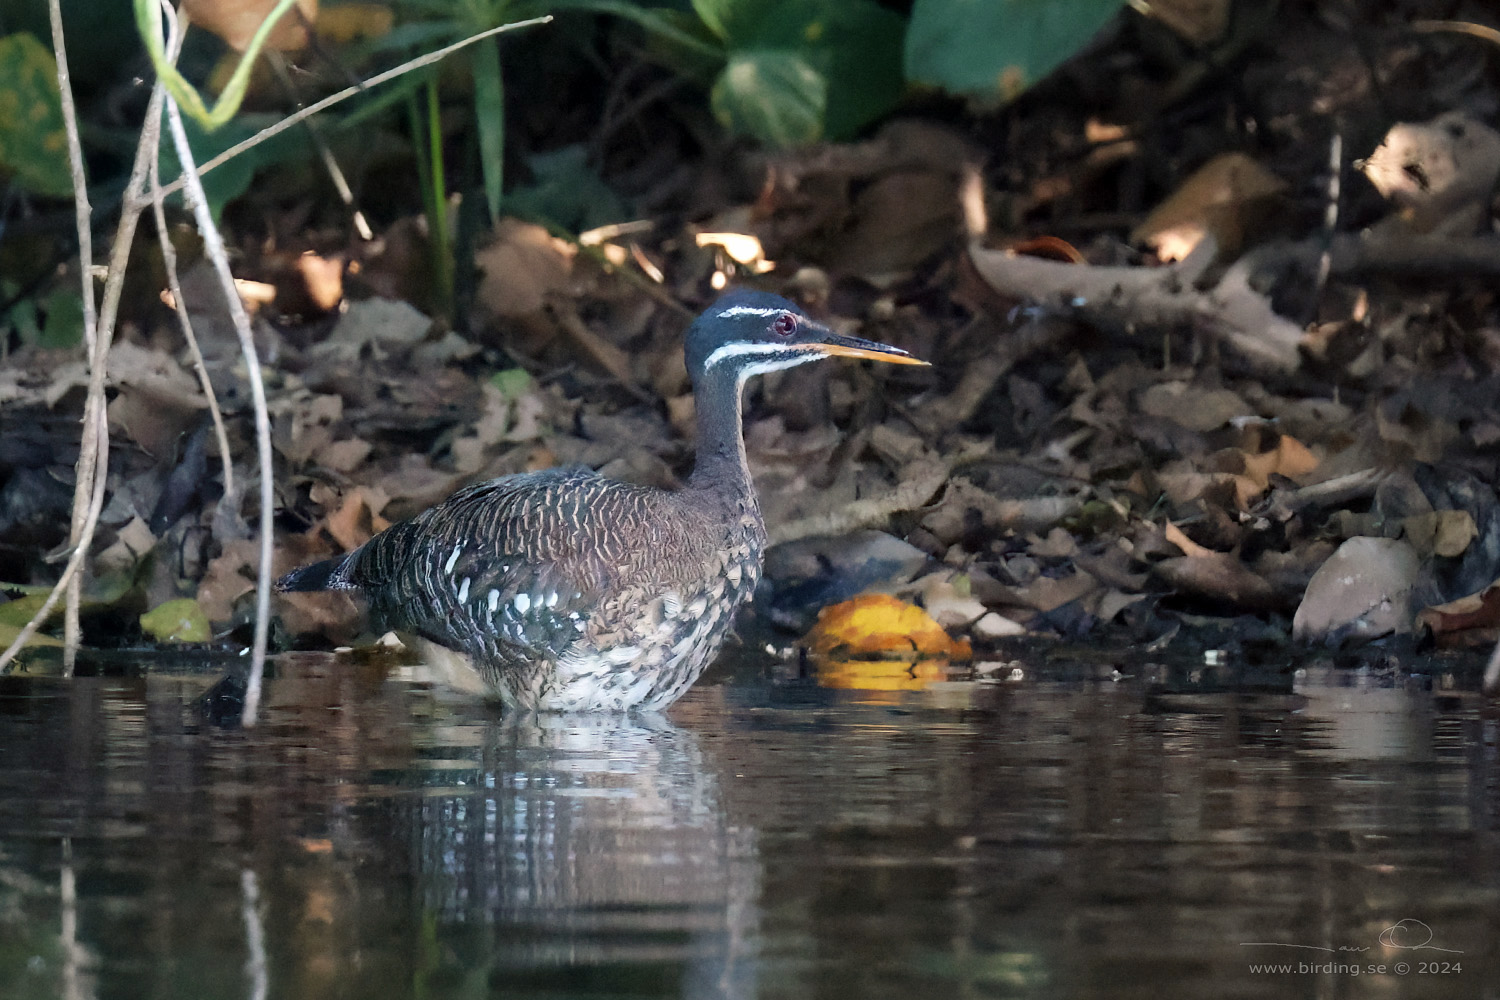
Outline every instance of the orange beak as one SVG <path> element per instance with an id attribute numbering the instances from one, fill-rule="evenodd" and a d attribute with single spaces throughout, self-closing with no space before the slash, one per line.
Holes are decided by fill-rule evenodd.
<path id="1" fill-rule="evenodd" d="M 889 363 L 928 366 L 929 362 L 913 356 L 901 349 L 869 340 L 830 333 L 822 334 L 819 340 L 805 344 L 828 355 L 865 359 Z"/>

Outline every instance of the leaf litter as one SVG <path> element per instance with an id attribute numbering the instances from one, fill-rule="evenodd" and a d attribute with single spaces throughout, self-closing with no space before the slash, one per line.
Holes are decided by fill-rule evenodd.
<path id="1" fill-rule="evenodd" d="M 1009 109 L 887 121 L 862 141 L 766 155 L 728 145 L 666 177 L 624 169 L 649 151 L 625 149 L 603 173 L 650 217 L 587 242 L 571 242 L 532 222 L 506 218 L 474 251 L 474 303 L 457 324 L 430 311 L 420 219 L 396 219 L 373 247 L 339 248 L 340 234 L 308 230 L 275 248 L 244 239 L 239 278 L 257 282 L 278 470 L 276 572 L 338 552 L 478 479 L 575 462 L 652 485 L 679 486 L 691 468 L 691 401 L 679 349 L 686 322 L 727 283 L 747 282 L 788 294 L 837 328 L 902 346 L 935 363 L 924 372 L 823 365 L 766 376 L 748 390 L 745 439 L 774 538 L 765 587 L 740 630 L 816 651 L 936 646 L 1001 660 L 1006 644 L 1046 637 L 1157 651 L 1174 642 L 1263 642 L 1320 644 L 1493 642 L 1500 619 L 1500 475 L 1500 323 L 1484 281 L 1500 260 L 1490 198 L 1500 154 L 1482 110 L 1498 103 L 1500 84 L 1464 74 L 1465 41 L 1427 37 L 1422 59 L 1397 44 L 1356 61 L 1336 26 L 1297 8 L 1296 40 L 1239 63 L 1241 87 L 1204 79 L 1190 85 L 1129 47 L 1086 58 Z M 222 642 L 247 620 L 257 555 L 246 536 L 247 500 L 223 496 L 211 444 L 188 446 L 204 425 L 203 399 L 167 317 L 142 305 L 112 357 L 110 420 L 119 442 L 93 574 L 123 583 L 135 615 L 190 600 Z M 26 586 L 51 577 L 67 500 L 48 488 L 68 471 L 50 457 L 75 425 L 84 373 L 70 354 L 26 344 L 0 366 L 0 579 Z M 359 608 L 343 595 L 294 595 L 278 606 L 285 644 L 348 643 L 360 634 Z M 249 470 L 250 421 L 234 352 L 214 347 L 212 295 L 196 295 L 185 292 L 231 424 L 232 459 Z M 1354 166 L 1330 224 L 1326 154 L 1337 116 Z M 1328 92 L 1326 79 L 1376 73 L 1383 90 L 1419 95 L 1393 120 L 1365 88 Z M 819 609 L 855 600 L 854 613 L 807 633 Z M 163 641 L 202 634 L 140 623 Z M 1134 109 L 1171 108 L 1172 129 Z M 1228 107 L 1259 131 L 1226 129 Z"/>

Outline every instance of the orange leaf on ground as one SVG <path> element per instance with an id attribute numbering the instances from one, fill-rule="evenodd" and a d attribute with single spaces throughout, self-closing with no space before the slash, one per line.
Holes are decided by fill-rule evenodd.
<path id="1" fill-rule="evenodd" d="M 823 609 L 819 614 L 818 622 L 803 640 L 804 645 L 815 654 L 869 655 L 876 654 L 908 658 L 938 657 L 967 660 L 973 654 L 967 641 L 956 641 L 921 608 L 882 594 L 868 594 Z"/>

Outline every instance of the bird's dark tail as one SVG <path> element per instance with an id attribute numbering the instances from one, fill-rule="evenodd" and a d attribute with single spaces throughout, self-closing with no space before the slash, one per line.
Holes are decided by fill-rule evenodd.
<path id="1" fill-rule="evenodd" d="M 277 592 L 304 592 L 353 589 L 354 585 L 348 579 L 348 566 L 352 553 L 299 568 L 279 578 L 274 585 Z"/>

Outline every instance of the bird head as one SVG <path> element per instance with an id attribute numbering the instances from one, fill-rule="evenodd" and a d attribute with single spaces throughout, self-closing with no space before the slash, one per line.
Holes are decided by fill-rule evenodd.
<path id="1" fill-rule="evenodd" d="M 795 304 L 774 294 L 738 289 L 722 296 L 692 324 L 685 338 L 686 365 L 695 382 L 711 374 L 733 374 L 739 382 L 751 376 L 834 356 L 853 357 L 900 364 L 924 365 L 929 364 L 900 349 L 864 339 L 842 335 L 806 316 Z"/>

